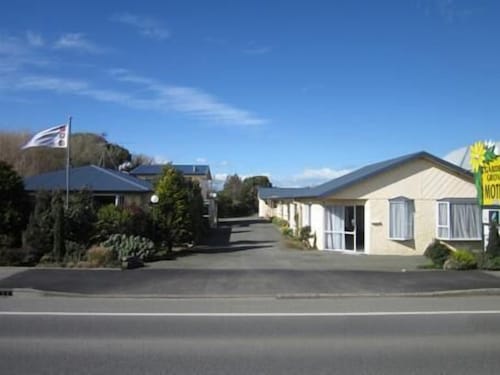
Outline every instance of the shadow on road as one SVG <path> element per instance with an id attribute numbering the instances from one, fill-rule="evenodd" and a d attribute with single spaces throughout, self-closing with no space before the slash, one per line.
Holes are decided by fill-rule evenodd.
<path id="1" fill-rule="evenodd" d="M 266 223 L 266 221 L 258 218 L 231 218 L 229 219 L 222 219 L 219 224 L 218 228 L 211 230 L 210 234 L 202 244 L 194 248 L 182 250 L 176 253 L 176 257 L 183 257 L 197 254 L 226 253 L 252 250 L 269 247 L 273 245 L 275 241 L 269 240 L 237 240 L 231 241 L 231 234 L 242 234 L 249 233 L 249 237 L 253 231 L 249 228 L 253 225 Z M 241 227 L 249 229 L 240 230 Z"/>

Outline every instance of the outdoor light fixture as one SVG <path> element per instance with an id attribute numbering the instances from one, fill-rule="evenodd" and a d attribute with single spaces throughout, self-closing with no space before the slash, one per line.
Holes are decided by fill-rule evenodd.
<path id="1" fill-rule="evenodd" d="M 150 200 L 151 204 L 157 204 L 159 202 L 159 198 L 158 195 L 154 194 L 150 197 Z"/>

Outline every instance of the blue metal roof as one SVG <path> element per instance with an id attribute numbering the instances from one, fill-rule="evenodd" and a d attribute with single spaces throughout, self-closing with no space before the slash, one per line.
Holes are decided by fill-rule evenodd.
<path id="1" fill-rule="evenodd" d="M 259 188 L 259 197 L 262 199 L 283 199 L 306 198 L 321 198 L 326 197 L 346 188 L 406 163 L 412 161 L 419 159 L 426 159 L 450 171 L 458 174 L 472 181 L 472 174 L 468 171 L 460 167 L 448 162 L 429 153 L 422 151 L 369 165 L 315 187 L 303 188 Z"/>
<path id="2" fill-rule="evenodd" d="M 208 165 L 189 165 L 173 164 L 172 166 L 179 171 L 185 175 L 193 175 L 202 176 L 207 175 L 210 180 L 211 177 L 210 169 Z M 150 165 L 141 165 L 132 170 L 130 173 L 134 175 L 161 175 L 163 168 L 168 164 L 154 164 Z"/>
<path id="3" fill-rule="evenodd" d="M 74 191 L 76 190 L 89 189 L 95 192 L 119 193 L 120 192 L 149 192 L 153 191 L 152 183 L 140 179 L 125 173 L 103 168 L 92 165 L 70 169 L 70 190 Z M 66 170 L 57 170 L 59 171 L 50 172 L 26 178 L 24 181 L 26 191 L 49 190 L 66 190 Z"/>

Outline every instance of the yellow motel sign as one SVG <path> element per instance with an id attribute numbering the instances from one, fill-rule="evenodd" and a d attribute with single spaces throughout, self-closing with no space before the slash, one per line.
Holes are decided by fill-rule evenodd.
<path id="1" fill-rule="evenodd" d="M 481 181 L 482 189 L 482 202 L 484 206 L 489 206 L 500 205 L 500 157 L 496 157 L 496 158 L 485 164 L 482 169 Z"/>

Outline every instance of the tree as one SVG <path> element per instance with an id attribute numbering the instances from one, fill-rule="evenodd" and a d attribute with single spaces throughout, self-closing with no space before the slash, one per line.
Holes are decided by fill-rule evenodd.
<path id="1" fill-rule="evenodd" d="M 270 187 L 272 186 L 267 176 L 255 176 L 246 178 L 242 181 L 239 176 L 236 174 L 227 177 L 223 190 L 219 193 L 218 200 L 219 212 L 221 217 L 236 216 L 242 216 L 252 214 L 258 212 L 258 199 L 257 195 L 259 187 Z"/>
<path id="2" fill-rule="evenodd" d="M 243 200 L 247 209 L 249 214 L 252 214 L 258 212 L 258 187 L 273 187 L 267 176 L 254 176 L 244 179 L 242 192 Z"/>
<path id="3" fill-rule="evenodd" d="M 95 224 L 97 219 L 93 201 L 92 192 L 88 190 L 83 190 L 78 192 L 70 194 L 70 199 L 68 207 L 64 212 L 65 226 L 65 239 L 71 241 L 84 245 L 85 247 L 89 245 L 95 232 Z"/>
<path id="4" fill-rule="evenodd" d="M 204 201 L 202 195 L 201 189 L 198 182 L 190 180 L 187 181 L 189 197 L 190 215 L 190 222 L 192 234 L 192 238 L 195 243 L 198 243 L 206 229 L 205 223 L 203 218 L 204 210 Z"/>
<path id="5" fill-rule="evenodd" d="M 157 206 L 157 222 L 162 238 L 166 243 L 169 251 L 172 250 L 174 243 L 184 242 L 192 239 L 192 232 L 190 227 L 190 217 L 189 194 L 186 182 L 182 173 L 178 171 L 169 163 L 163 170 L 162 174 L 156 184 L 156 192 L 159 198 Z"/>
<path id="6" fill-rule="evenodd" d="M 13 169 L 10 164 L 0 161 L 0 195 L 1 199 L 0 206 L 0 247 L 5 246 L 16 246 L 20 244 L 21 234 L 27 222 L 29 203 L 27 194 L 24 189 L 24 184 L 22 179 Z"/>
<path id="7" fill-rule="evenodd" d="M 54 220 L 51 209 L 52 193 L 47 191 L 40 191 L 36 193 L 34 211 L 31 213 L 28 225 L 25 234 L 25 239 L 26 245 L 32 248 L 35 259 L 34 260 L 36 264 L 44 254 L 50 253 L 53 249 L 53 238 Z"/>
<path id="8" fill-rule="evenodd" d="M 498 224 L 494 222 L 493 221 L 490 225 L 489 229 L 488 244 L 486 249 L 486 253 L 490 258 L 499 257 L 500 255 L 500 238 L 498 230 Z"/>
<path id="9" fill-rule="evenodd" d="M 57 261 L 62 262 L 64 258 L 65 254 L 65 235 L 64 226 L 65 228 L 64 211 L 62 197 L 60 191 L 52 196 L 52 204 L 53 226 L 53 256 Z"/>
<path id="10" fill-rule="evenodd" d="M 21 150 L 21 146 L 29 140 L 31 135 L 25 132 L 0 132 L 0 159 L 10 164 L 17 173 L 24 177 L 35 175 L 64 168 L 66 164 L 66 150 L 62 149 L 46 148 L 30 148 L 25 150 Z M 88 133 L 73 133 L 70 138 L 71 152 L 71 162 L 73 167 L 83 166 L 92 164 L 110 168 L 116 169 L 126 161 L 131 161 L 132 157 L 129 151 L 124 147 L 120 145 L 107 142 L 103 135 Z M 146 161 L 147 157 L 143 155 L 141 160 Z"/>

